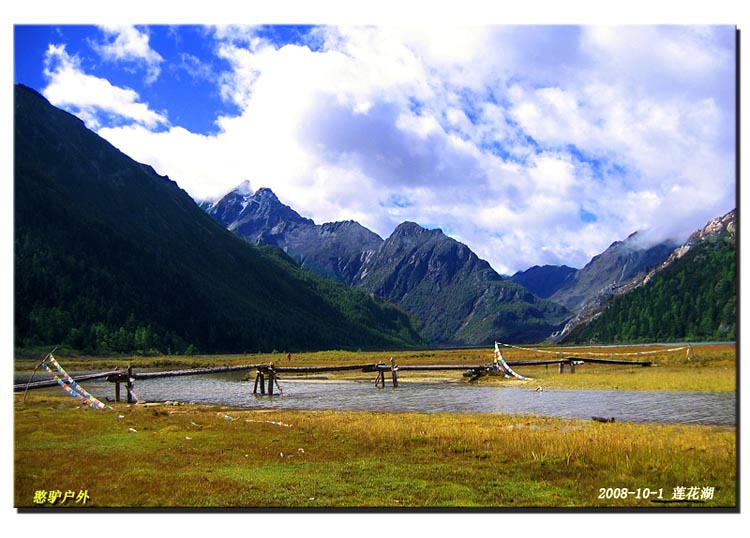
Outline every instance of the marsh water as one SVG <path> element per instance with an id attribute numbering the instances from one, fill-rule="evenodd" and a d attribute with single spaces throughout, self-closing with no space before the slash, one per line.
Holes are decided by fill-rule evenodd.
<path id="1" fill-rule="evenodd" d="M 156 402 L 173 401 L 227 405 L 240 408 L 261 409 L 357 410 L 379 412 L 425 412 L 531 414 L 569 418 L 606 417 L 621 421 L 714 424 L 733 425 L 736 421 L 736 395 L 732 392 L 698 392 L 547 389 L 538 393 L 535 389 L 472 385 L 456 382 L 410 382 L 406 376 L 399 380 L 399 387 L 376 388 L 372 381 L 334 381 L 287 377 L 280 381 L 284 393 L 271 396 L 253 396 L 254 381 L 242 381 L 243 373 L 232 373 L 137 380 L 134 391 L 141 400 Z M 83 387 L 100 399 L 114 397 L 114 385 L 102 380 L 82 381 Z M 45 390 L 61 390 L 56 387 Z"/>

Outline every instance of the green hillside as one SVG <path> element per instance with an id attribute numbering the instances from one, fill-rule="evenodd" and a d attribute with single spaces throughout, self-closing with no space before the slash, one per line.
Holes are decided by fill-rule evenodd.
<path id="1" fill-rule="evenodd" d="M 599 317 L 583 329 L 573 340 L 580 342 L 635 342 L 735 340 L 737 328 L 737 281 L 736 250 L 733 238 L 725 232 L 715 240 L 701 242 L 666 269 L 656 274 L 651 281 L 630 293 L 613 301 Z"/>
<path id="2" fill-rule="evenodd" d="M 134 161 L 84 127 L 80 120 L 55 108 L 31 89 L 15 86 L 15 169 L 14 180 L 15 346 L 64 345 L 90 353 L 173 352 L 226 352 L 403 346 L 422 342 L 406 314 L 393 306 L 304 271 L 277 249 L 254 248 L 214 222 L 173 181 Z"/>

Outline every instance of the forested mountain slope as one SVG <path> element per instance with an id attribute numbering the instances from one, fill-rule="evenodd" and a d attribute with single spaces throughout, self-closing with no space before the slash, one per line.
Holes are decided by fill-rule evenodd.
<path id="1" fill-rule="evenodd" d="M 228 352 L 400 346 L 422 342 L 405 312 L 375 299 L 366 294 L 304 271 L 278 249 L 252 247 L 209 218 L 173 181 L 136 162 L 87 129 L 79 119 L 50 105 L 41 95 L 21 85 L 15 87 L 14 184 L 15 344 L 20 346 L 64 344 L 88 352 Z"/>
<path id="2" fill-rule="evenodd" d="M 737 335 L 737 265 L 735 212 L 733 211 L 721 218 L 714 219 L 703 229 L 693 234 L 686 244 L 679 248 L 656 270 L 652 271 L 636 289 L 612 301 L 597 318 L 573 335 L 572 340 L 580 342 L 596 341 L 607 342 L 630 341 L 634 342 L 669 341 L 734 340 Z"/>

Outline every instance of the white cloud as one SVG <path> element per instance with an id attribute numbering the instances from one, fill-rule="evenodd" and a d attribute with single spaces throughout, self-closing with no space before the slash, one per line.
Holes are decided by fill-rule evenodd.
<path id="1" fill-rule="evenodd" d="M 146 83 L 151 84 L 159 77 L 163 60 L 162 56 L 150 47 L 150 38 L 146 32 L 142 32 L 132 25 L 106 25 L 100 27 L 106 39 L 103 43 L 95 42 L 91 45 L 105 61 L 131 63 L 142 66 L 146 69 Z"/>
<path id="2" fill-rule="evenodd" d="M 175 127 L 159 132 L 153 132 L 142 125 L 132 124 L 120 127 L 105 127 L 98 130 L 98 134 L 125 152 L 136 161 L 149 164 L 160 174 L 169 175 L 171 179 L 178 180 L 183 188 L 189 187 L 191 193 L 213 192 L 212 184 L 222 167 L 215 165 L 217 161 L 228 167 L 241 168 L 237 162 L 239 155 L 232 155 L 228 148 L 224 148 L 219 140 L 213 137 L 192 133 L 181 127 Z M 237 186 L 244 180 L 238 175 L 232 178 Z"/>
<path id="3" fill-rule="evenodd" d="M 708 86 L 721 83 L 713 78 L 720 74 L 729 74 L 733 69 L 734 60 L 733 50 L 721 42 L 730 34 L 725 26 L 722 37 L 717 28 L 704 26 L 632 26 L 602 27 L 590 26 L 582 29 L 582 48 L 588 52 L 598 73 L 628 85 L 631 90 L 673 94 L 676 88 L 669 86 L 682 83 L 686 85 L 679 91 L 691 93 L 704 90 Z"/>
<path id="4" fill-rule="evenodd" d="M 259 37 L 255 28 L 223 27 L 209 31 L 218 56 L 230 66 L 218 79 L 217 91 L 242 112 L 217 119 L 218 133 L 202 136 L 177 127 L 156 133 L 148 131 L 162 121 L 102 129 L 98 132 L 129 154 L 167 174 L 196 198 L 217 197 L 248 178 L 254 187 L 268 186 L 299 212 L 320 222 L 353 218 L 385 237 L 404 219 L 440 227 L 465 242 L 498 270 L 508 274 L 535 264 L 554 263 L 582 266 L 595 254 L 639 228 L 661 229 L 663 235 L 684 235 L 734 206 L 733 101 L 724 86 L 734 87 L 729 29 L 662 27 L 587 28 L 483 27 L 414 29 L 397 27 L 323 27 L 315 29 L 316 50 L 301 45 L 278 46 Z"/>
<path id="5" fill-rule="evenodd" d="M 188 53 L 181 53 L 179 57 L 180 61 L 174 68 L 184 71 L 194 80 L 204 80 L 209 81 L 213 80 L 216 76 L 211 65 L 203 62 L 200 58 Z"/>
<path id="6" fill-rule="evenodd" d="M 535 192 L 546 193 L 562 198 L 567 197 L 570 189 L 575 183 L 576 179 L 574 167 L 569 157 L 563 156 L 562 157 L 548 154 L 541 154 L 533 159 L 531 166 L 528 171 L 530 176 L 534 181 L 533 185 Z"/>
<path id="7" fill-rule="evenodd" d="M 151 129 L 167 123 L 166 117 L 150 109 L 147 104 L 139 102 L 139 97 L 135 90 L 113 86 L 108 80 L 86 74 L 82 71 L 78 57 L 67 54 L 65 45 L 49 45 L 45 58 L 45 75 L 49 81 L 42 93 L 52 104 L 73 110 L 92 129 L 98 129 L 102 122 L 102 115 L 106 115 L 118 122 L 125 120 L 135 122 Z"/>

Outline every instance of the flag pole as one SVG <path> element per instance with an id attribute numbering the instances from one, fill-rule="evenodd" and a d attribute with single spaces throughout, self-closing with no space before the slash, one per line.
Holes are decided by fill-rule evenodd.
<path id="1" fill-rule="evenodd" d="M 34 376 L 38 369 L 48 358 L 57 348 L 59 346 L 55 346 L 42 360 L 41 362 L 37 364 L 32 374 L 32 375 L 27 383 L 24 393 L 23 401 L 25 403 L 28 389 L 32 381 Z"/>

